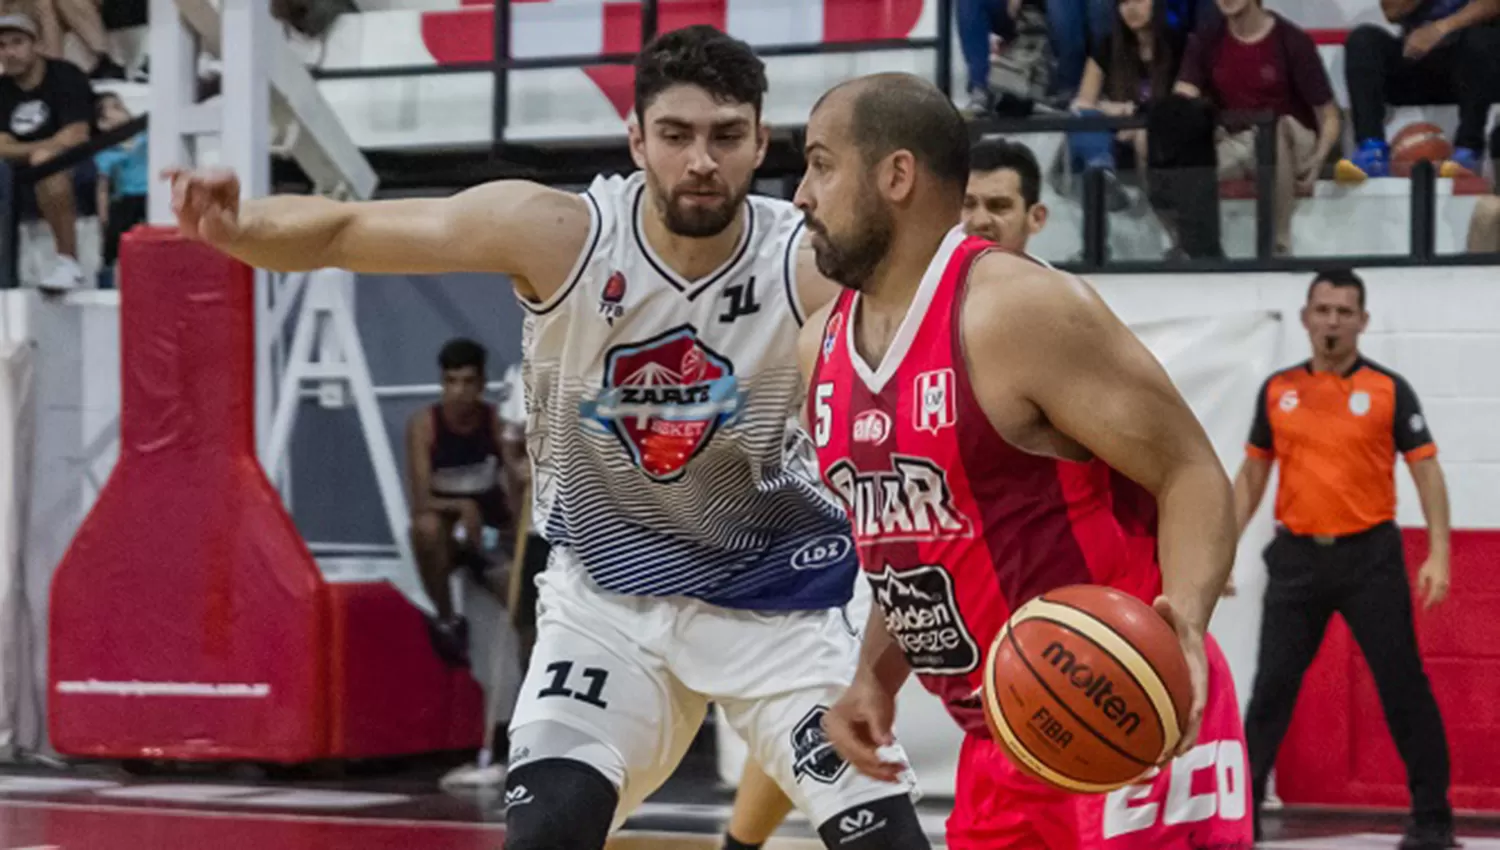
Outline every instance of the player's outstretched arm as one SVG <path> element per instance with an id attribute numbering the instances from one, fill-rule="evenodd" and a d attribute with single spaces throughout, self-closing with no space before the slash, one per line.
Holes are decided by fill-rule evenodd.
<path id="1" fill-rule="evenodd" d="M 297 271 L 333 267 L 372 273 L 494 272 L 517 276 L 517 288 L 526 296 L 545 300 L 560 285 L 582 250 L 591 228 L 588 204 L 582 197 L 526 181 L 495 181 L 443 198 L 418 198 L 347 203 L 317 196 L 281 195 L 241 201 L 238 177 L 226 170 L 171 170 L 165 175 L 172 181 L 174 211 L 182 234 L 206 242 L 251 265 L 277 271 Z"/>
<path id="2" fill-rule="evenodd" d="M 1165 596 L 1156 606 L 1178 629 L 1194 675 L 1194 706 L 1182 743 L 1183 752 L 1194 744 L 1207 693 L 1207 666 L 1202 643 L 1212 612 L 1232 569 L 1237 535 L 1232 488 L 1206 433 L 1155 357 L 1083 281 L 1012 256 L 990 254 L 977 262 L 962 316 L 965 348 L 971 364 L 1004 363 L 1006 369 L 974 370 L 977 392 L 990 417 L 1016 415 L 1006 400 L 1023 399 L 1045 422 L 1152 493 L 1159 509 L 1158 535 Z M 995 422 L 1003 434 L 1008 422 Z"/>

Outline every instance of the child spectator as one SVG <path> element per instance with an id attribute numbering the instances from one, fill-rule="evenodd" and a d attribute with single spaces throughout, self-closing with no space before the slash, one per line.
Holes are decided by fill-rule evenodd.
<path id="1" fill-rule="evenodd" d="M 95 157 L 98 174 L 97 207 L 104 236 L 102 265 L 110 269 L 115 265 L 121 235 L 146 219 L 149 184 L 148 142 L 145 130 L 118 145 L 100 152 Z M 97 121 L 101 132 L 108 132 L 128 123 L 132 118 L 122 99 L 115 93 L 103 93 L 97 101 Z"/>
<path id="2" fill-rule="evenodd" d="M 1274 215 L 1277 254 L 1286 255 L 1291 251 L 1290 223 L 1297 190 L 1312 192 L 1322 166 L 1340 135 L 1341 116 L 1325 69 L 1311 36 L 1294 24 L 1263 8 L 1263 0 L 1216 0 L 1224 22 L 1190 36 L 1175 90 L 1188 98 L 1205 97 L 1228 116 L 1215 135 L 1220 180 L 1248 179 L 1256 173 L 1255 128 L 1232 114 L 1268 112 L 1277 116 Z"/>
<path id="3" fill-rule="evenodd" d="M 1388 20 L 1400 26 L 1400 37 L 1376 25 L 1361 25 L 1350 34 L 1345 47 L 1345 69 L 1357 150 L 1353 156 L 1340 161 L 1334 173 L 1340 182 L 1360 182 L 1367 178 L 1389 176 L 1389 149 L 1384 130 L 1386 105 L 1458 104 L 1459 118 L 1452 157 L 1439 168 L 1444 178 L 1479 174 L 1484 156 L 1484 135 L 1491 105 L 1500 98 L 1500 0 L 1381 0 L 1381 8 Z"/>

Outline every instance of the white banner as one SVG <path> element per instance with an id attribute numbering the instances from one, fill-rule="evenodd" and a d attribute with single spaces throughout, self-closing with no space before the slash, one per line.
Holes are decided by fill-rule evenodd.
<path id="1" fill-rule="evenodd" d="M 1273 366 L 1280 345 L 1281 321 L 1276 311 L 1261 310 L 1206 317 L 1178 318 L 1133 323 L 1132 328 L 1163 365 L 1203 425 L 1230 475 L 1237 470 L 1253 413 L 1255 392 Z M 912 679 L 899 697 L 897 731 L 925 795 L 952 796 L 961 733 L 940 703 Z M 1214 621 L 1214 631 L 1239 679 L 1241 672 L 1252 670 L 1259 617 L 1259 606 L 1246 604 L 1243 597 L 1224 601 Z M 721 780 L 732 786 L 737 786 L 747 750 L 720 715 L 716 726 Z M 852 621 L 863 624 L 871 600 L 867 582 L 860 580 L 849 612 Z M 1242 704 L 1247 695 L 1249 680 L 1238 682 Z M 1247 535 L 1247 548 L 1258 546 Z"/>
<path id="2" fill-rule="evenodd" d="M 24 684 L 31 678 L 22 674 L 22 666 L 28 662 L 26 631 L 30 625 L 24 597 L 21 534 L 24 524 L 26 497 L 29 487 L 29 465 L 34 405 L 32 377 L 32 350 L 30 344 L 0 343 L 0 760 L 10 757 L 17 743 Z"/>

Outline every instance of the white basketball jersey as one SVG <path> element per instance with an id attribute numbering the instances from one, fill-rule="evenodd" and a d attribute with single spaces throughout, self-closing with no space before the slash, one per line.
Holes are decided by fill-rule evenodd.
<path id="1" fill-rule="evenodd" d="M 802 319 L 793 275 L 803 215 L 786 201 L 750 196 L 741 240 L 725 265 L 696 281 L 685 280 L 654 254 L 644 235 L 645 179 L 639 172 L 629 177 L 598 177 L 584 195 L 591 208 L 591 232 L 574 271 L 556 295 L 542 304 L 522 302 L 528 312 L 524 340 L 529 450 L 534 468 L 534 519 L 552 544 L 574 550 L 596 583 L 609 591 L 641 595 L 686 595 L 727 607 L 769 610 L 833 607 L 848 601 L 858 566 L 844 514 L 818 482 L 814 454 L 797 421 L 802 397 L 796 342 Z"/>

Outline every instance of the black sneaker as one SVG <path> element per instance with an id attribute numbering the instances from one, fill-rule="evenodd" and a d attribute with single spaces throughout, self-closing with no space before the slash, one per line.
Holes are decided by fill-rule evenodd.
<path id="1" fill-rule="evenodd" d="M 444 662 L 453 667 L 466 667 L 470 665 L 469 650 L 469 631 L 467 622 L 464 618 L 455 616 L 447 619 L 429 618 L 428 623 L 429 636 L 435 651 Z"/>
<path id="2" fill-rule="evenodd" d="M 1462 846 L 1456 840 L 1454 829 L 1451 823 L 1414 822 L 1407 829 L 1398 846 L 1400 850 L 1448 850 Z"/>

